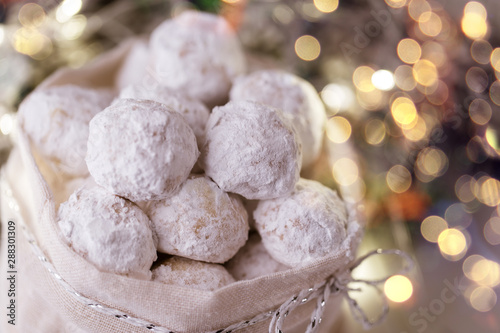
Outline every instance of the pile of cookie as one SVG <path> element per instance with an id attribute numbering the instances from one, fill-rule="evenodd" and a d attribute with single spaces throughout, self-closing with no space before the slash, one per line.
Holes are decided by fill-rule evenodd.
<path id="1" fill-rule="evenodd" d="M 71 85 L 58 86 L 36 90 L 22 102 L 19 112 L 19 120 L 35 151 L 65 179 L 63 188 L 54 189 L 54 197 L 63 197 L 57 211 L 61 236 L 70 248 L 102 271 L 206 290 L 215 290 L 238 280 L 250 279 L 303 265 L 336 252 L 346 236 L 347 216 L 345 205 L 335 191 L 317 182 L 300 177 L 301 168 L 312 166 L 320 155 L 326 118 L 324 107 L 312 85 L 299 77 L 281 70 L 261 70 L 246 74 L 245 56 L 233 30 L 224 19 L 211 14 L 189 11 L 163 23 L 153 32 L 146 48 L 140 44 L 130 52 L 121 69 L 115 89 L 100 89 Z"/>

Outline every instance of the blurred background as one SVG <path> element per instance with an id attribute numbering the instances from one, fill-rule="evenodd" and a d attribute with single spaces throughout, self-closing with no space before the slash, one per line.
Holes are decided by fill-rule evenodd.
<path id="1" fill-rule="evenodd" d="M 279 66 L 292 71 L 312 82 L 328 109 L 327 137 L 331 144 L 354 146 L 358 158 L 340 157 L 320 176 L 326 184 L 335 181 L 354 201 L 363 203 L 368 228 L 359 254 L 378 248 L 399 248 L 412 255 L 418 264 L 409 274 L 394 276 L 381 286 L 392 307 L 386 321 L 368 332 L 500 332 L 500 310 L 498 295 L 500 278 L 500 1 L 432 0 L 195 0 L 191 1 L 129 0 L 112 1 L 78 0 L 15 1 L 3 0 L 0 4 L 0 161 L 6 161 L 15 133 L 16 108 L 25 95 L 54 70 L 63 66 L 78 67 L 130 37 L 148 33 L 163 20 L 191 8 L 222 14 L 236 28 L 253 67 Z M 356 277 L 373 279 L 396 272 L 400 262 L 378 257 L 365 261 L 355 272 Z M 375 293 L 366 290 L 352 295 L 372 318 L 376 316 L 381 304 Z M 342 331 L 355 333 L 364 329 L 350 317 L 346 306 Z"/>

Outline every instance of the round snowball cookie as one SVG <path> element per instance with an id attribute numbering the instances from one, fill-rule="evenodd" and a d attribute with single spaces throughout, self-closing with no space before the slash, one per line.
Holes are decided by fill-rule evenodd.
<path id="1" fill-rule="evenodd" d="M 224 263 L 236 254 L 239 249 L 244 245 L 247 239 L 249 230 L 246 211 L 242 203 L 235 195 L 226 193 L 219 188 L 214 182 L 203 176 L 193 176 L 186 181 L 175 195 L 170 198 L 158 201 L 151 201 L 145 210 L 152 222 L 159 241 L 157 251 L 197 260 L 215 263 Z"/>
<path id="2" fill-rule="evenodd" d="M 199 100 L 210 106 L 224 103 L 228 98 L 228 94 L 233 80 L 236 76 L 245 73 L 246 67 L 244 55 L 234 30 L 222 17 L 211 14 L 193 11 L 186 11 L 173 19 L 165 21 L 153 31 L 150 40 L 150 45 L 152 57 L 152 62 L 156 77 L 161 84 L 180 91 L 191 97 Z"/>
<path id="3" fill-rule="evenodd" d="M 19 120 L 22 127 L 39 153 L 52 162 L 60 170 L 69 176 L 82 176 L 89 175 L 85 161 L 89 131 L 89 121 L 111 103 L 113 96 L 110 90 L 102 89 L 97 90 L 71 85 L 64 85 L 34 91 L 23 101 L 19 108 Z"/>
<path id="4" fill-rule="evenodd" d="M 150 268 L 157 257 L 155 243 L 150 221 L 140 208 L 131 202 L 110 193 L 98 186 L 89 187 L 84 186 L 73 193 L 67 202 L 61 204 L 58 213 L 58 223 L 62 233 L 73 250 L 99 269 L 103 271 L 147 279 L 151 277 Z"/>
<path id="5" fill-rule="evenodd" d="M 202 151 L 201 163 L 207 175 L 213 179 L 224 191 L 240 194 L 247 199 L 270 199 L 290 194 L 298 180 L 301 166 L 301 148 L 293 126 L 280 110 L 259 103 L 248 101 L 241 102 L 230 102 L 224 106 L 214 108 L 207 124 L 205 142 Z"/>
<path id="6" fill-rule="evenodd" d="M 156 81 L 148 85 L 138 84 L 129 86 L 120 92 L 119 98 L 142 99 L 150 100 L 164 104 L 168 106 L 182 115 L 193 131 L 197 139 L 199 146 L 203 143 L 205 128 L 210 113 L 208 109 L 203 103 L 183 95 L 167 87 L 159 85 Z"/>
<path id="7" fill-rule="evenodd" d="M 188 176 L 199 155 L 195 136 L 192 130 L 181 115 L 165 105 L 153 101 L 143 100 L 121 99 L 94 117 L 90 123 L 90 130 L 86 160 L 88 168 L 96 183 L 102 186 L 111 192 L 135 202 L 161 199 L 172 195 Z"/>
<path id="8" fill-rule="evenodd" d="M 244 247 L 229 261 L 225 265 L 226 268 L 233 277 L 237 280 L 248 280 L 288 269 L 288 267 L 278 262 L 271 257 L 265 248 L 258 233 L 252 233 Z"/>
<path id="9" fill-rule="evenodd" d="M 344 204 L 335 191 L 315 181 L 302 179 L 297 184 L 295 189 L 290 196 L 271 200 L 261 201 L 254 213 L 257 228 L 262 238 L 263 244 L 274 259 L 288 266 L 300 266 L 328 255 L 335 254 L 343 241 L 347 236 L 347 212 Z"/>
<path id="10" fill-rule="evenodd" d="M 174 256 L 161 262 L 159 266 L 152 269 L 152 280 L 166 284 L 177 285 L 201 290 L 214 291 L 236 281 L 234 279 L 222 265 L 206 263 L 184 258 Z"/>
<path id="11" fill-rule="evenodd" d="M 310 166 L 318 157 L 321 150 L 327 118 L 326 117 L 324 106 L 315 89 L 310 83 L 299 77 L 290 73 L 280 70 L 262 70 L 251 73 L 247 76 L 237 78 L 230 92 L 231 100 L 241 101 L 242 100 L 251 100 L 272 106 L 281 110 L 292 119 L 293 123 L 302 142 L 303 156 L 302 165 L 305 167 Z"/>

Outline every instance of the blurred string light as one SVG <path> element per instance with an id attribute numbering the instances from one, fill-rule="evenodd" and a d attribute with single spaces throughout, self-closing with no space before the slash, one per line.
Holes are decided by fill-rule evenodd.
<path id="1" fill-rule="evenodd" d="M 67 22 L 71 17 L 75 15 L 81 10 L 82 6 L 82 0 L 64 0 L 59 6 L 56 11 L 56 19 L 61 23 Z"/>
<path id="2" fill-rule="evenodd" d="M 475 1 L 471 1 L 465 6 L 464 10 L 464 14 L 461 22 L 461 26 L 464 33 L 468 38 L 476 40 L 482 39 L 487 35 L 488 31 L 487 12 L 485 7 L 480 3 Z"/>
<path id="3" fill-rule="evenodd" d="M 351 126 L 349 122 L 345 117 L 336 116 L 329 119 L 327 123 L 326 133 L 329 140 L 335 143 L 344 143 L 350 138 L 352 130 Z"/>
<path id="4" fill-rule="evenodd" d="M 393 73 L 387 70 L 379 70 L 375 72 L 374 72 L 371 78 L 372 83 L 374 87 L 380 90 L 387 91 L 389 91 L 393 89 L 395 85 Z"/>
<path id="5" fill-rule="evenodd" d="M 334 11 L 338 8 L 339 4 L 339 0 L 314 0 L 314 4 L 316 8 L 320 11 L 324 13 L 330 13 Z"/>
<path id="6" fill-rule="evenodd" d="M 401 193 L 405 192 L 410 188 L 412 181 L 411 173 L 409 171 L 405 166 L 401 165 L 395 165 L 387 172 L 386 177 L 386 181 L 389 187 L 393 192 L 397 193 Z"/>
<path id="7" fill-rule="evenodd" d="M 448 229 L 448 223 L 442 218 L 438 216 L 429 216 L 423 220 L 421 224 L 421 232 L 423 237 L 428 241 L 433 243 L 437 243 L 439 236 L 444 230 Z"/>
<path id="8" fill-rule="evenodd" d="M 411 282 L 407 277 L 400 275 L 394 275 L 387 280 L 384 285 L 384 292 L 388 299 L 394 302 L 401 303 L 407 301 L 412 296 L 413 292 L 413 286 Z"/>
<path id="9" fill-rule="evenodd" d="M 457 261 L 461 259 L 466 254 L 467 248 L 468 243 L 466 238 L 465 231 L 454 228 L 449 228 L 444 230 L 439 234 L 437 242 L 440 250 L 445 257 L 449 260 L 453 261 Z"/>
<path id="10" fill-rule="evenodd" d="M 303 35 L 296 40 L 295 45 L 295 52 L 299 58 L 305 61 L 313 61 L 319 57 L 321 51 L 321 47 L 319 41 L 315 37 L 308 35 Z"/>
<path id="11" fill-rule="evenodd" d="M 345 111 L 351 108 L 355 100 L 354 94 L 351 88 L 341 84 L 331 83 L 323 88 L 320 94 L 321 97 L 331 112 L 336 113 L 340 111 Z"/>

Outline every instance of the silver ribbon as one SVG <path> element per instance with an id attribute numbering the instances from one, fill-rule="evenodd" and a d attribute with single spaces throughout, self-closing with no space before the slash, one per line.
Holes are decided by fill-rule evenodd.
<path id="1" fill-rule="evenodd" d="M 357 279 L 352 278 L 352 271 L 368 258 L 378 255 L 395 255 L 401 257 L 405 262 L 404 267 L 397 274 L 404 274 L 410 271 L 414 264 L 410 256 L 404 252 L 396 249 L 386 250 L 377 249 L 359 258 L 344 269 L 335 273 L 324 281 L 310 288 L 303 290 L 283 303 L 278 309 L 260 314 L 249 320 L 243 321 L 222 329 L 205 333 L 228 333 L 248 327 L 271 318 L 269 333 L 282 333 L 285 320 L 290 313 L 298 307 L 315 299 L 317 304 L 311 316 L 311 320 L 305 332 L 310 333 L 316 332 L 321 322 L 326 304 L 332 295 L 343 295 L 347 301 L 354 317 L 366 330 L 384 321 L 389 309 L 387 300 L 383 293 L 377 286 L 388 280 L 390 276 L 375 280 Z M 101 313 L 117 318 L 135 326 L 144 328 L 153 332 L 170 333 L 176 333 L 171 330 L 151 323 L 140 318 L 136 318 L 126 313 L 99 303 L 79 293 L 62 278 L 37 244 L 34 237 L 23 220 L 19 210 L 19 206 L 5 177 L 4 170 L 1 172 L 1 186 L 9 207 L 16 215 L 18 221 L 33 251 L 46 269 L 65 290 L 78 301 Z M 369 319 L 365 312 L 349 294 L 349 292 L 362 292 L 361 288 L 350 288 L 349 283 L 361 283 L 367 286 L 375 288 L 379 294 L 383 303 L 382 313 L 373 322 Z"/>

